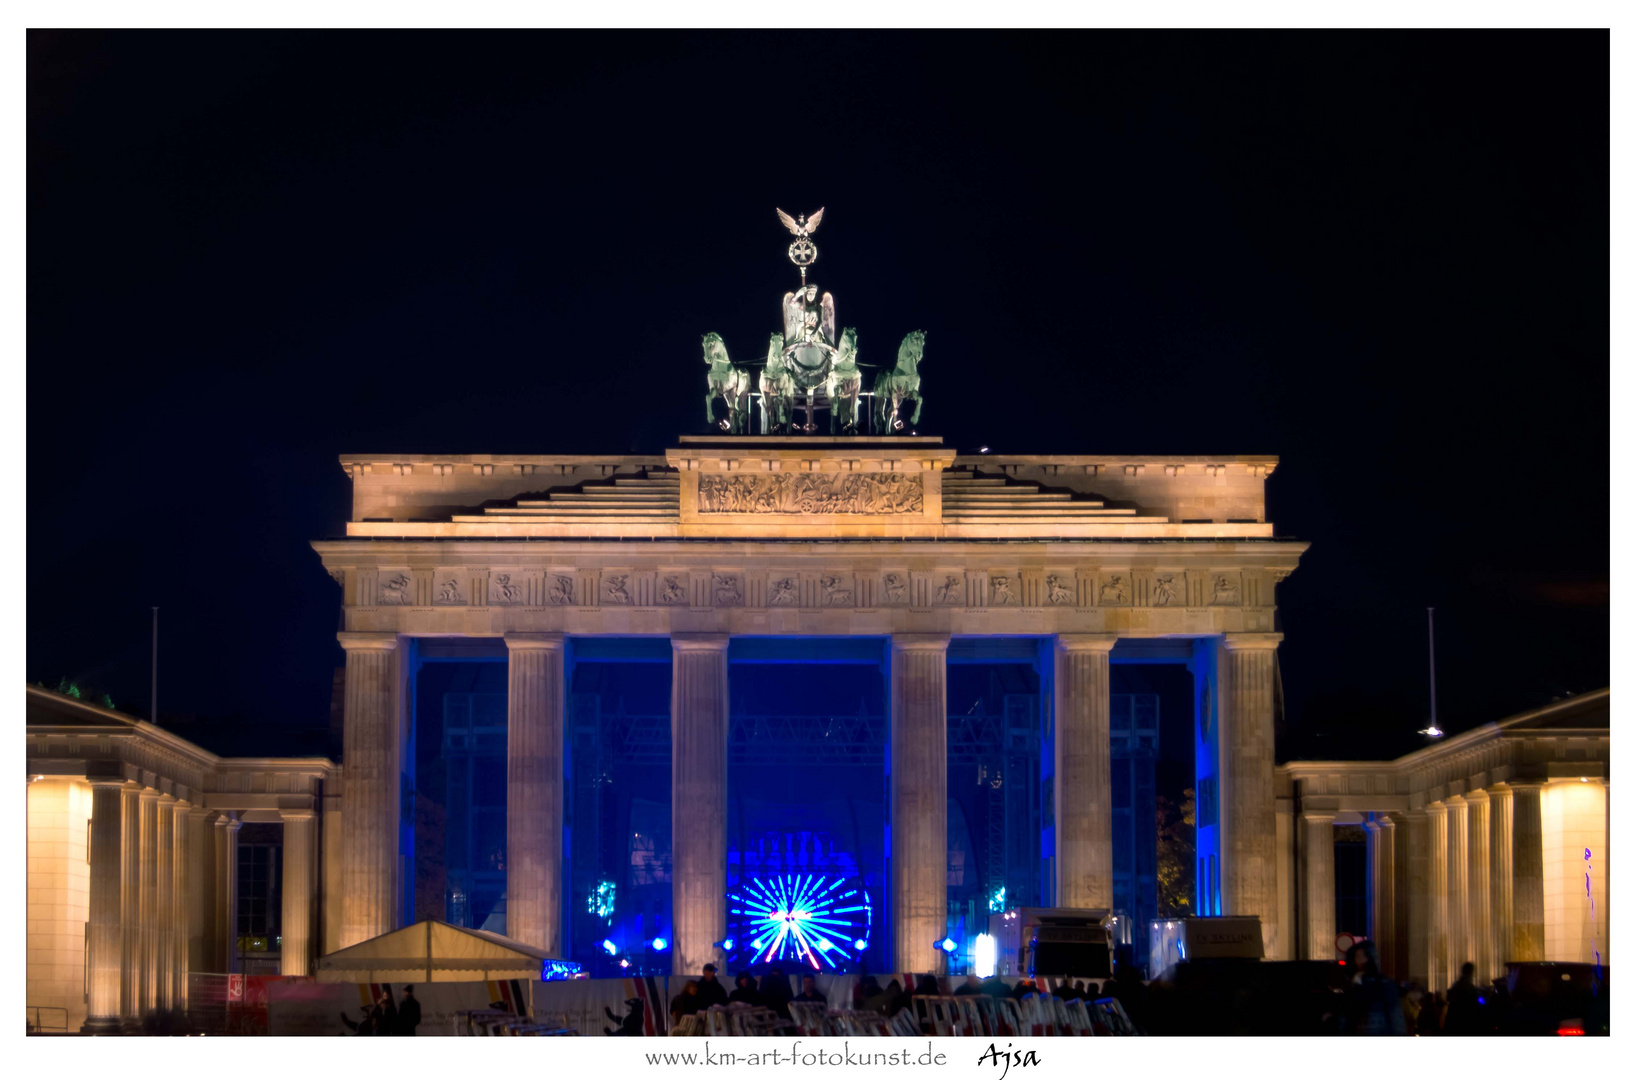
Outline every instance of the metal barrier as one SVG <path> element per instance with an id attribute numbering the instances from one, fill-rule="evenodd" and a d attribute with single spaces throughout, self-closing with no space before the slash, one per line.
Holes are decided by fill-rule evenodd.
<path id="1" fill-rule="evenodd" d="M 49 1006 L 27 1006 L 29 1034 L 48 1032 L 67 1032 L 68 1011 L 65 1007 Z M 57 1013 L 61 1013 L 61 1024 L 50 1022 L 56 1019 Z"/>

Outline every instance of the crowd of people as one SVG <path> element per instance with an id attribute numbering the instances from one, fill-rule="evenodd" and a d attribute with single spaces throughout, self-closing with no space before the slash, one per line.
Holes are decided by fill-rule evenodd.
<path id="1" fill-rule="evenodd" d="M 354 1021 L 343 1012 L 340 1018 L 353 1034 L 361 1036 L 414 1036 L 421 1021 L 421 1009 L 412 985 L 404 987 L 402 1004 L 396 1003 L 391 987 L 388 983 L 385 987 L 384 1000 L 364 1009 L 360 1020 Z"/>

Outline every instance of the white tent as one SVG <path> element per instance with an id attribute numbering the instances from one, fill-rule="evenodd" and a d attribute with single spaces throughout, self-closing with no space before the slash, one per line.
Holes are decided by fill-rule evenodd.
<path id="1" fill-rule="evenodd" d="M 335 983 L 403 983 L 470 982 L 515 979 L 533 981 L 541 979 L 543 962 L 552 958 L 545 951 L 492 932 L 459 927 L 437 920 L 426 920 L 320 957 L 316 981 Z"/>

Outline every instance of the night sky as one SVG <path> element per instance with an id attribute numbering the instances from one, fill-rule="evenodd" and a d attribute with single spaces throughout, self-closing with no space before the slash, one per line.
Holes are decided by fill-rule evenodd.
<path id="1" fill-rule="evenodd" d="M 1609 683 L 1608 35 L 1604 32 L 1047 34 L 144 33 L 28 35 L 28 679 L 79 678 L 146 716 L 150 605 L 163 607 L 161 714 L 209 744 L 293 752 L 295 728 L 327 725 L 340 595 L 307 542 L 343 534 L 350 499 L 342 452 L 656 452 L 702 423 L 701 333 L 720 331 L 736 360 L 758 359 L 794 277 L 774 210 L 826 210 L 814 280 L 836 294 L 840 324 L 858 327 L 863 362 L 888 361 L 905 331 L 927 330 L 923 429 L 966 451 L 1281 455 L 1268 489 L 1270 519 L 1313 547 L 1279 591 L 1286 712 L 1279 757 L 1388 755 L 1418 746 L 1427 708 L 1425 606 L 1438 607 L 1439 717 L 1453 731 Z"/>

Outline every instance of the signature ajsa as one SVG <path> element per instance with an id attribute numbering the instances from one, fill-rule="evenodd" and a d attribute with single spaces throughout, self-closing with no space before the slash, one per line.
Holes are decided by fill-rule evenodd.
<path id="1" fill-rule="evenodd" d="M 1013 1064 L 1020 1068 L 1039 1065 L 1040 1061 L 1035 1050 L 1024 1051 L 1011 1049 L 1012 1044 L 1008 1043 L 1006 1050 L 998 1050 L 992 1042 L 989 1047 L 978 1059 L 977 1064 L 981 1065 L 987 1063 L 1003 1068 L 1000 1080 L 1004 1080 Z"/>

